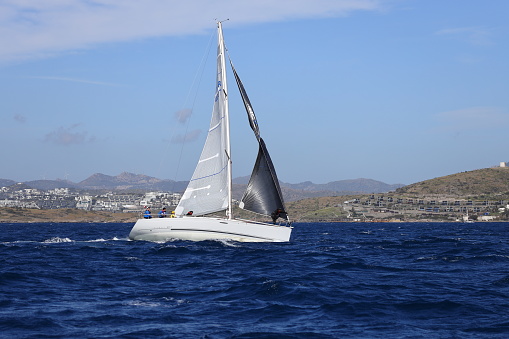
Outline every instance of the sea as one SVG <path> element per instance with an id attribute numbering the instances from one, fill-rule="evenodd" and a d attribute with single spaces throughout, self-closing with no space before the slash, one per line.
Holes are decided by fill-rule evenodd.
<path id="1" fill-rule="evenodd" d="M 295 223 L 291 243 L 242 243 L 231 241 L 172 241 L 161 243 L 127 240 L 132 223 L 0 223 L 0 338 L 509 338 L 509 223 L 484 223 Z"/>

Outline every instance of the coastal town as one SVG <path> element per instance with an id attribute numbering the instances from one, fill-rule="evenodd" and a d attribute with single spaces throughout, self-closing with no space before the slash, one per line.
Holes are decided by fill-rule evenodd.
<path id="1" fill-rule="evenodd" d="M 369 217 L 381 220 L 385 219 L 412 220 L 426 219 L 440 221 L 492 221 L 504 218 L 509 210 L 509 202 L 502 200 L 493 201 L 491 200 L 452 200 L 446 199 L 442 200 L 432 199 L 420 199 L 396 197 L 380 195 L 371 195 L 365 199 L 355 199 L 344 202 L 343 208 L 349 212 L 347 217 L 355 221 L 366 221 Z"/>
<path id="2" fill-rule="evenodd" d="M 453 199 L 438 196 L 434 197 L 418 198 L 399 195 L 393 191 L 385 193 L 351 196 L 309 199 L 289 202 L 287 208 L 295 221 L 363 222 L 370 221 L 497 221 L 507 220 L 509 213 L 509 201 L 503 200 L 474 200 L 457 198 Z M 165 207 L 169 210 L 173 210 L 180 200 L 181 194 L 172 192 L 156 191 L 132 193 L 110 191 L 106 192 L 102 191 L 97 192 L 68 188 L 57 188 L 46 190 L 31 188 L 24 184 L 20 183 L 14 185 L 0 188 L 0 207 L 39 210 L 72 209 L 76 210 L 115 213 L 130 213 L 133 219 L 139 217 L 148 206 L 156 211 Z M 317 202 L 321 199 L 334 199 L 324 203 Z M 307 205 L 302 205 L 301 201 L 307 201 Z"/>
<path id="3" fill-rule="evenodd" d="M 348 192 L 344 189 L 340 192 L 314 187 L 283 186 L 283 192 L 287 197 L 285 206 L 292 221 L 313 222 L 424 221 L 509 221 L 509 194 L 507 183 L 509 165 L 502 161 L 499 166 L 455 174 L 405 186 L 373 186 L 373 183 L 384 184 L 359 179 L 357 189 L 365 192 Z M 87 212 L 107 214 L 114 220 L 133 221 L 140 217 L 148 206 L 155 213 L 164 208 L 170 213 L 176 208 L 186 183 L 155 186 L 150 187 L 149 183 L 162 182 L 157 179 L 129 173 L 122 173 L 114 177 L 97 174 L 92 176 L 84 182 L 70 187 L 72 183 L 64 181 L 31 182 L 23 183 L 5 179 L 0 187 L 0 209 L 17 209 L 15 215 L 19 216 L 22 210 L 24 213 L 58 215 L 47 211 L 67 209 L 66 213 L 76 215 Z M 244 186 L 238 182 L 233 198 L 234 212 L 236 216 L 243 218 L 253 217 L 238 206 Z M 314 190 L 316 196 L 305 196 Z M 371 187 L 373 193 L 367 193 Z M 37 220 L 36 215 L 30 220 Z M 6 221 L 13 218 L 5 217 Z M 255 215 L 256 219 L 263 217 Z"/>
<path id="4" fill-rule="evenodd" d="M 54 209 L 71 208 L 89 211 L 103 211 L 129 213 L 142 213 L 146 206 L 157 208 L 176 206 L 181 196 L 179 193 L 161 192 L 131 193 L 114 193 L 116 192 L 97 193 L 85 192 L 81 190 L 66 188 L 58 188 L 46 190 L 37 189 L 28 187 L 21 183 L 12 186 L 0 188 L 0 207 L 13 207 L 33 209 Z"/>

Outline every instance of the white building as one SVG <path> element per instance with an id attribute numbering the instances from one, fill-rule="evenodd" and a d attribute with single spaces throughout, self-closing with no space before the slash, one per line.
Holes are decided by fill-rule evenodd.
<path id="1" fill-rule="evenodd" d="M 177 205 L 180 199 L 181 195 L 177 193 L 159 192 L 147 192 L 141 200 L 139 204 L 142 206 L 150 206 L 156 203 L 160 204 L 163 206 L 173 206 Z"/>
<path id="2" fill-rule="evenodd" d="M 90 210 L 92 207 L 93 200 L 92 196 L 86 195 L 83 195 L 75 197 L 76 202 L 77 200 L 76 207 L 77 208 L 79 209 Z"/>

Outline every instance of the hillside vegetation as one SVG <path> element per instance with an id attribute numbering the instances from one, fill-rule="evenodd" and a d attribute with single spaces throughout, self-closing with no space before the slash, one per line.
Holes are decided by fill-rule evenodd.
<path id="1" fill-rule="evenodd" d="M 396 194 L 406 194 L 425 197 L 426 196 L 438 195 L 446 197 L 452 197 L 478 199 L 496 199 L 505 200 L 509 199 L 509 167 L 496 167 L 476 170 L 459 173 L 424 181 L 405 186 L 396 190 Z"/>

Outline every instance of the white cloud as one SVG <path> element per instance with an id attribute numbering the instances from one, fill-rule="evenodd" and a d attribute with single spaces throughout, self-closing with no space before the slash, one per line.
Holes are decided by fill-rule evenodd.
<path id="1" fill-rule="evenodd" d="M 13 119 L 18 122 L 21 123 L 25 123 L 26 121 L 26 117 L 20 114 L 15 114 L 17 115 L 14 115 Z"/>
<path id="2" fill-rule="evenodd" d="M 192 110 L 190 109 L 183 109 L 176 112 L 175 111 L 175 116 L 178 122 L 181 123 L 185 123 L 192 114 Z"/>
<path id="3" fill-rule="evenodd" d="M 65 146 L 75 144 L 80 144 L 93 141 L 94 138 L 89 138 L 87 132 L 81 132 L 74 130 L 80 126 L 80 124 L 75 124 L 68 127 L 60 127 L 56 130 L 47 134 L 44 139 L 45 142 L 49 142 Z"/>
<path id="4" fill-rule="evenodd" d="M 189 132 L 184 135 L 178 135 L 172 138 L 171 141 L 174 143 L 186 143 L 194 141 L 198 139 L 202 132 L 202 131 L 198 129 Z"/>
<path id="5" fill-rule="evenodd" d="M 491 45 L 491 34 L 489 30 L 485 28 L 481 27 L 461 27 L 457 28 L 453 28 L 443 29 L 435 33 L 438 35 L 451 36 L 449 37 L 458 38 L 464 40 L 473 45 L 480 45 L 478 46 L 487 45 Z"/>
<path id="6" fill-rule="evenodd" d="M 98 44 L 109 42 L 127 41 L 151 37 L 175 35 L 199 34 L 212 27 L 214 18 L 222 19 L 231 18 L 230 25 L 287 20 L 303 18 L 342 16 L 357 10 L 379 10 L 383 0 L 260 0 L 253 1 L 229 0 L 212 1 L 208 0 L 147 0 L 141 1 L 135 0 L 4 0 L 0 4 L 0 61 L 10 61 L 49 56 L 67 51 L 92 47 Z"/>

